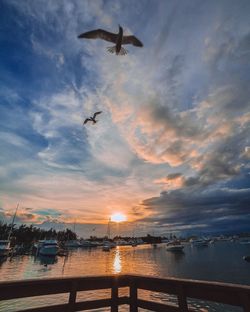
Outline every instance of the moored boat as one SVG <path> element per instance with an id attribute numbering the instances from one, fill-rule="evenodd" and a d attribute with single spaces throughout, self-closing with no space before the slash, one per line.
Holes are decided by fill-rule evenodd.
<path id="1" fill-rule="evenodd" d="M 250 262 L 250 256 L 244 256 L 243 259 L 244 260 L 248 262 Z"/>
<path id="2" fill-rule="evenodd" d="M 184 247 L 185 246 L 181 244 L 180 241 L 174 241 L 167 243 L 166 248 L 167 252 L 168 251 L 178 252 L 183 251 Z"/>
<path id="3" fill-rule="evenodd" d="M 10 243 L 10 241 L 8 240 L 0 240 L 0 257 L 5 257 L 9 255 L 11 250 Z"/>
<path id="4" fill-rule="evenodd" d="M 203 239 L 198 239 L 196 240 L 191 240 L 191 244 L 194 246 L 199 247 L 205 247 L 209 245 L 209 240 Z"/>
<path id="5" fill-rule="evenodd" d="M 56 256 L 58 254 L 59 248 L 57 241 L 58 240 L 54 240 L 50 239 L 52 240 L 47 240 L 39 241 L 39 243 L 37 245 L 37 253 L 38 255 L 49 256 Z"/>
<path id="6" fill-rule="evenodd" d="M 69 240 L 65 242 L 64 246 L 67 248 L 77 248 L 81 247 L 81 243 L 77 240 Z"/>

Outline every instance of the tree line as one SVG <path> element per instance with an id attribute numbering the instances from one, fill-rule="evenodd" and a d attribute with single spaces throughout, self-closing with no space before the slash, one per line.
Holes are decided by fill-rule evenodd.
<path id="1" fill-rule="evenodd" d="M 36 227 L 32 225 L 27 225 L 23 224 L 19 226 L 14 224 L 12 230 L 10 224 L 2 223 L 0 221 L 0 240 L 7 240 L 11 232 L 11 236 L 10 240 L 12 245 L 26 245 L 24 246 L 32 245 L 36 241 L 46 239 L 56 239 L 60 242 L 64 242 L 68 240 L 75 240 L 77 237 L 76 233 L 75 233 L 68 228 L 62 231 L 57 231 L 51 228 L 52 229 L 47 230 Z"/>

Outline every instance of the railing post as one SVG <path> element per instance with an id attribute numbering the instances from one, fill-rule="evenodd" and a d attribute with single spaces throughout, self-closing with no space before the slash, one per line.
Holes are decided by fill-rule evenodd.
<path id="1" fill-rule="evenodd" d="M 68 307 L 68 311 L 70 312 L 74 312 L 75 310 L 76 295 L 77 293 L 77 283 L 78 282 L 74 281 L 73 280 L 72 285 L 69 298 Z"/>
<path id="2" fill-rule="evenodd" d="M 111 290 L 111 312 L 118 312 L 118 284 L 116 279 L 114 277 L 113 284 Z"/>
<path id="3" fill-rule="evenodd" d="M 182 312 L 188 312 L 187 298 L 186 297 L 184 288 L 181 284 L 179 287 L 178 285 L 178 295 L 177 293 L 178 301 L 179 311 Z"/>
<path id="4" fill-rule="evenodd" d="M 246 294 L 241 293 L 239 294 L 240 298 L 242 307 L 244 312 L 250 312 L 250 297 Z"/>
<path id="5" fill-rule="evenodd" d="M 138 298 L 137 287 L 135 278 L 132 278 L 130 281 L 130 312 L 138 312 L 137 299 Z"/>

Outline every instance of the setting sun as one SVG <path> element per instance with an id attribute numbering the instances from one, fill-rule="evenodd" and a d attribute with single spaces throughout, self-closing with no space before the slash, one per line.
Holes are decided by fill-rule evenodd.
<path id="1" fill-rule="evenodd" d="M 127 220 L 127 218 L 124 214 L 120 213 L 116 213 L 112 215 L 111 216 L 111 221 L 116 222 L 122 222 Z"/>

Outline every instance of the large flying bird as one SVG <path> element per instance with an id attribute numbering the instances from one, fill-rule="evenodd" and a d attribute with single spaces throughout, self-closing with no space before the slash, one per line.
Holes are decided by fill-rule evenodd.
<path id="1" fill-rule="evenodd" d="M 115 46 L 109 47 L 106 49 L 111 53 L 116 53 L 116 55 L 124 55 L 128 53 L 128 51 L 122 47 L 122 45 L 129 44 L 131 44 L 137 47 L 143 47 L 143 45 L 141 41 L 134 36 L 132 35 L 128 36 L 124 36 L 123 33 L 123 29 L 119 24 L 119 30 L 118 34 L 111 33 L 102 29 L 98 29 L 80 34 L 77 38 L 96 39 L 102 39 L 111 42 L 115 43 Z"/>
<path id="2" fill-rule="evenodd" d="M 97 121 L 96 119 L 95 119 L 97 115 L 102 113 L 102 111 L 100 111 L 95 113 L 94 113 L 93 117 L 86 118 L 83 124 L 85 124 L 89 121 L 92 121 L 94 125 Z"/>

